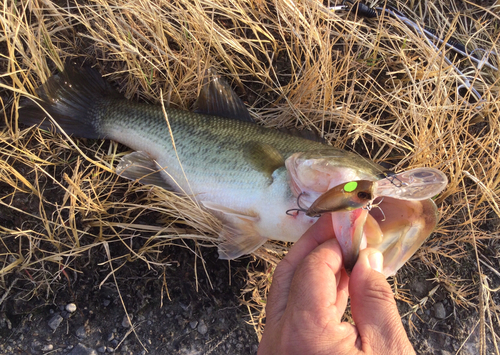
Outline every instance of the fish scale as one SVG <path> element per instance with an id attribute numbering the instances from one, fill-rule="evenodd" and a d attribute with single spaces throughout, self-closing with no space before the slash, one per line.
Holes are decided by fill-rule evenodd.
<path id="1" fill-rule="evenodd" d="M 112 100 L 103 105 L 106 109 L 99 113 L 97 119 L 101 122 L 99 126 L 100 137 L 117 140 L 135 150 L 146 151 L 162 166 L 166 166 L 170 169 L 180 169 L 166 120 L 170 123 L 178 155 L 184 170 L 192 183 L 196 183 L 198 176 L 205 180 L 210 179 L 217 183 L 235 184 L 241 187 L 247 185 L 254 189 L 256 181 L 266 186 L 268 180 L 266 176 L 249 165 L 245 157 L 246 145 L 253 142 L 271 144 L 285 159 L 298 150 L 306 151 L 326 148 L 323 144 L 298 137 L 294 137 L 278 131 L 269 130 L 251 123 L 167 108 L 165 117 L 161 107 L 127 101 Z M 346 152 L 338 150 L 344 154 L 351 155 Z M 179 170 L 175 175 L 182 175 Z"/>

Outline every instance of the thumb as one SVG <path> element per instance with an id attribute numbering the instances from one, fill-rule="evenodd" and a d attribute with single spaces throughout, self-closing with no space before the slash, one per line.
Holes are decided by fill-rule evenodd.
<path id="1" fill-rule="evenodd" d="M 401 321 L 391 287 L 382 273 L 383 257 L 381 253 L 374 249 L 366 249 L 361 251 L 357 262 L 350 276 L 349 291 L 351 298 L 351 312 L 360 336 L 362 351 L 366 353 L 381 354 L 415 354 Z"/>

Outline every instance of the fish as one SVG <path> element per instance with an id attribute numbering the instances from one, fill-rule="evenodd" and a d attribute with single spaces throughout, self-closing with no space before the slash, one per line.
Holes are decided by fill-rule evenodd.
<path id="1" fill-rule="evenodd" d="M 149 184 L 190 196 L 221 220 L 223 226 L 219 236 L 218 251 L 220 259 L 234 259 L 253 252 L 270 239 L 291 242 L 297 241 L 316 220 L 317 216 L 304 213 L 320 196 L 336 186 L 357 180 L 376 181 L 387 177 L 386 169 L 372 161 L 352 152 L 346 151 L 307 137 L 261 126 L 255 123 L 245 105 L 223 78 L 211 71 L 206 76 L 193 112 L 127 100 L 111 83 L 103 79 L 96 69 L 67 64 L 63 71 L 52 76 L 35 91 L 40 100 L 23 99 L 18 112 L 20 124 L 48 130 L 63 131 L 70 136 L 97 139 L 111 139 L 127 146 L 134 151 L 123 157 L 116 168 L 116 173 L 122 177 L 145 184 Z M 361 249 L 371 247 L 380 250 L 384 256 L 383 274 L 390 277 L 411 257 L 433 231 L 438 221 L 437 208 L 433 200 L 407 201 L 385 196 L 376 208 L 354 208 L 331 213 L 332 226 L 342 251 L 345 270 L 352 270 Z"/>

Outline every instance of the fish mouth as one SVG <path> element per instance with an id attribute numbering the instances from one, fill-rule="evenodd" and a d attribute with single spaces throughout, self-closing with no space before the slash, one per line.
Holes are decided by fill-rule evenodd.
<path id="1" fill-rule="evenodd" d="M 431 199 L 416 201 L 401 200 L 385 196 L 377 206 L 370 209 L 360 208 L 352 211 L 338 212 L 331 213 L 332 222 L 334 231 L 342 250 L 345 269 L 350 272 L 356 263 L 360 250 L 368 247 L 376 249 L 382 253 L 384 258 L 383 273 L 386 277 L 393 276 L 420 247 L 434 229 L 438 221 L 437 207 Z"/>
<path id="2" fill-rule="evenodd" d="M 437 225 L 438 220 L 437 207 L 431 199 L 413 200 L 405 200 L 386 196 L 361 207 L 363 202 L 357 200 L 355 204 L 349 203 L 355 200 L 351 195 L 344 199 L 334 199 L 333 204 L 323 204 L 331 209 L 312 209 L 319 213 L 330 213 L 334 232 L 342 250 L 345 269 L 349 272 L 355 266 L 360 250 L 369 247 L 379 250 L 384 255 L 383 273 L 386 277 L 394 275 L 424 242 Z M 349 185 L 340 192 L 332 190 L 341 184 L 345 184 L 360 180 L 375 181 L 383 168 L 362 158 L 335 150 L 294 153 L 285 162 L 289 175 L 291 191 L 296 198 L 300 198 L 301 205 L 310 208 L 322 195 L 332 191 L 333 197 L 352 191 Z M 306 211 L 310 216 L 314 216 L 313 211 Z"/>

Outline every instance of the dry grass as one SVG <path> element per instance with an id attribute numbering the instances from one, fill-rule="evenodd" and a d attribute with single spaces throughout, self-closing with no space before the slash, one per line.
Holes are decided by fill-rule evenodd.
<path id="1" fill-rule="evenodd" d="M 16 114 L 20 96 L 30 94 L 69 58 L 95 65 L 131 99 L 158 102 L 162 92 L 168 105 L 189 109 L 196 98 L 205 69 L 211 66 L 228 77 L 240 93 L 244 93 L 256 119 L 265 126 L 306 128 L 320 132 L 332 144 L 396 166 L 396 170 L 428 165 L 443 170 L 451 182 L 437 200 L 442 218 L 436 232 L 416 256 L 432 273 L 458 307 L 474 308 L 479 314 L 483 345 L 488 338 L 496 344 L 500 326 L 498 293 L 500 196 L 500 118 L 499 72 L 486 67 L 479 70 L 466 59 L 453 59 L 483 95 L 483 101 L 475 103 L 456 97 L 457 74 L 425 40 L 394 19 L 368 20 L 341 13 L 328 12 L 322 4 L 308 0 L 245 1 L 223 0 L 209 1 L 125 0 L 73 2 L 52 2 L 48 0 L 4 1 L 0 13 L 0 111 L 7 126 L 0 134 L 0 221 L 13 220 L 0 226 L 0 278 L 9 298 L 6 276 L 15 272 L 33 282 L 25 297 L 51 293 L 52 280 L 71 270 L 74 259 L 106 244 L 122 243 L 130 253 L 117 257 L 125 261 L 140 259 L 153 266 L 169 263 L 160 252 L 167 243 L 183 246 L 182 239 L 195 239 L 198 246 L 212 245 L 220 225 L 191 201 L 157 189 L 125 183 L 113 174 L 113 167 L 123 153 L 116 143 L 71 141 L 42 131 L 18 128 Z M 438 0 L 425 2 L 405 1 L 397 5 L 413 19 L 420 19 L 446 36 L 452 33 L 470 49 L 483 48 L 500 53 L 499 5 L 481 6 L 466 2 L 446 8 Z M 255 253 L 258 262 L 267 263 L 266 272 L 250 272 L 247 291 L 250 296 L 249 308 L 257 333 L 262 331 L 263 308 L 273 267 L 287 247 L 272 243 Z M 471 267 L 467 276 L 454 273 L 455 266 L 466 263 Z M 140 251 L 130 247 L 132 238 L 147 238 Z M 418 306 L 418 301 L 402 292 L 400 298 Z M 163 216 L 158 223 L 142 223 L 151 216 Z M 491 60 L 498 66 L 500 57 L 492 55 Z M 23 214 L 29 222 L 21 223 Z"/>

